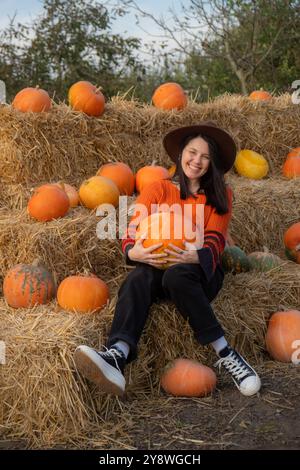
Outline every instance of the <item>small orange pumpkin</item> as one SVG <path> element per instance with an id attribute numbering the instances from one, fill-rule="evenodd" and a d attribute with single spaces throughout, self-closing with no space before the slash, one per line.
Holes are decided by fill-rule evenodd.
<path id="1" fill-rule="evenodd" d="M 68 212 L 70 205 L 69 199 L 65 192 L 60 188 L 52 184 L 47 184 L 36 188 L 33 194 L 28 203 L 27 209 L 31 217 L 32 217 L 39 221 L 44 222 L 64 216 Z"/>
<path id="2" fill-rule="evenodd" d="M 57 291 L 57 299 L 60 306 L 65 310 L 83 313 L 88 313 L 101 310 L 107 303 L 109 299 L 109 290 L 107 284 L 99 278 L 93 275 L 88 276 L 70 276 L 64 279 L 60 284 Z"/>
<path id="3" fill-rule="evenodd" d="M 255 90 L 249 95 L 249 99 L 253 101 L 267 101 L 272 99 L 272 95 L 268 92 L 263 90 Z"/>
<path id="4" fill-rule="evenodd" d="M 17 110 L 24 112 L 38 112 L 49 111 L 51 108 L 51 100 L 47 92 L 43 89 L 35 88 L 28 87 L 23 89 L 17 93 L 11 105 Z"/>
<path id="5" fill-rule="evenodd" d="M 175 360 L 170 364 L 168 365 L 161 378 L 161 386 L 165 392 L 174 396 L 189 397 L 201 397 L 209 394 L 214 390 L 217 381 L 215 372 L 210 368 L 196 361 L 192 360 L 179 358 Z"/>
<path id="6" fill-rule="evenodd" d="M 298 147 L 289 152 L 284 163 L 282 170 L 284 176 L 288 178 L 292 178 L 299 177 L 300 175 L 300 147 Z"/>
<path id="7" fill-rule="evenodd" d="M 151 165 L 150 166 L 146 166 L 139 169 L 136 174 L 136 188 L 139 193 L 148 185 L 158 180 L 166 179 L 170 179 L 170 175 L 167 169 L 161 166 Z"/>
<path id="8" fill-rule="evenodd" d="M 300 222 L 299 222 L 292 225 L 285 231 L 284 235 L 284 239 L 283 239 L 286 251 L 286 255 L 289 259 L 294 261 L 299 264 L 300 264 Z"/>
<path id="9" fill-rule="evenodd" d="M 187 97 L 184 91 L 180 85 L 176 83 L 172 82 L 168 82 L 161 85 L 156 89 L 152 97 L 152 101 L 155 107 L 165 110 L 170 110 L 175 109 L 180 110 L 186 107 L 188 102 Z"/>
<path id="10" fill-rule="evenodd" d="M 30 265 L 26 264 L 19 264 L 10 269 L 6 274 L 3 285 L 3 293 L 8 305 L 14 308 L 28 308 L 33 306 L 36 304 L 46 304 L 55 296 L 56 288 L 54 280 L 50 272 L 42 265 L 37 260 Z"/>
<path id="11" fill-rule="evenodd" d="M 287 158 L 296 156 L 300 156 L 300 147 L 295 147 L 297 148 L 293 148 L 287 155 Z"/>
<path id="12" fill-rule="evenodd" d="M 104 96 L 100 90 L 94 85 L 87 81 L 79 81 L 72 85 L 69 90 L 68 97 L 69 102 L 72 108 L 76 111 L 81 111 L 90 116 L 98 117 L 103 114 L 105 107 L 105 100 Z"/>
<path id="13" fill-rule="evenodd" d="M 62 182 L 59 182 L 54 184 L 54 185 L 60 187 L 66 194 L 69 200 L 70 206 L 70 207 L 74 207 L 78 206 L 80 201 L 78 192 L 75 187 L 69 184 Z"/>
<path id="14" fill-rule="evenodd" d="M 265 340 L 267 349 L 270 355 L 275 359 L 282 362 L 292 362 L 293 354 L 300 346 L 300 344 L 295 343 L 300 340 L 300 311 L 296 310 L 289 310 L 287 311 L 281 311 L 273 314 L 270 319 Z"/>
<path id="15" fill-rule="evenodd" d="M 102 176 L 94 176 L 84 181 L 80 187 L 79 192 L 79 196 L 81 201 L 83 205 L 90 209 L 94 209 L 103 204 L 111 204 L 115 207 L 117 207 L 119 203 L 119 196 L 120 194 L 118 188 L 114 182 L 110 179 Z"/>
<path id="16" fill-rule="evenodd" d="M 134 175 L 132 171 L 128 165 L 122 162 L 112 162 L 103 165 L 98 171 L 96 175 L 101 176 L 111 179 L 117 186 L 121 195 L 126 195 L 130 196 L 133 194 L 135 185 L 135 179 Z"/>
<path id="17" fill-rule="evenodd" d="M 168 169 L 169 174 L 171 178 L 173 177 L 176 171 L 176 164 L 173 165 L 169 168 Z"/>

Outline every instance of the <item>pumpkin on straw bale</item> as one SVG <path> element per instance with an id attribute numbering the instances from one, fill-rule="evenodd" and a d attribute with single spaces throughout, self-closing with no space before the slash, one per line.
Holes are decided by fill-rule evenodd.
<path id="1" fill-rule="evenodd" d="M 152 101 L 155 107 L 165 110 L 171 110 L 175 109 L 177 110 L 181 110 L 187 106 L 188 100 L 186 95 L 184 91 L 180 85 L 172 82 L 168 82 L 161 85 L 156 89 L 152 97 Z"/>
<path id="2" fill-rule="evenodd" d="M 49 111 L 51 108 L 51 100 L 48 94 L 45 90 L 38 88 L 33 88 L 29 87 L 24 89 L 23 89 L 17 93 L 13 100 L 12 104 L 13 108 L 19 111 L 24 112 L 32 112 L 37 113 Z"/>

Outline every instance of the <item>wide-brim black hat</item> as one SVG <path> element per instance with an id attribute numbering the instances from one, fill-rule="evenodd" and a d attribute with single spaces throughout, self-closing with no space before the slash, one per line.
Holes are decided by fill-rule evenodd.
<path id="1" fill-rule="evenodd" d="M 200 134 L 210 137 L 215 141 L 219 149 L 220 163 L 225 173 L 231 169 L 234 163 L 236 156 L 237 148 L 234 140 L 228 132 L 217 126 L 214 122 L 206 121 L 195 125 L 182 127 L 171 131 L 167 134 L 165 136 L 163 140 L 163 144 L 166 151 L 172 160 L 177 163 L 180 153 L 183 140 L 189 136 Z"/>

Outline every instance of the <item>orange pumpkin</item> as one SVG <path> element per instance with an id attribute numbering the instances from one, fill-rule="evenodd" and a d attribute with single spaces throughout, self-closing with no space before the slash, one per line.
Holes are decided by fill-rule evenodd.
<path id="1" fill-rule="evenodd" d="M 68 92 L 68 100 L 71 105 L 76 101 L 77 97 L 77 96 L 82 90 L 87 91 L 92 91 L 94 86 L 88 81 L 78 81 L 71 86 Z"/>
<path id="2" fill-rule="evenodd" d="M 4 297 L 9 305 L 14 308 L 28 308 L 33 306 L 36 304 L 45 304 L 51 301 L 55 294 L 56 290 L 54 279 L 47 269 L 36 261 L 32 265 L 22 264 L 18 264 L 8 271 L 4 279 L 3 288 Z"/>
<path id="3" fill-rule="evenodd" d="M 82 313 L 88 313 L 101 310 L 107 303 L 109 299 L 109 290 L 107 284 L 99 278 L 93 275 L 89 276 L 70 276 L 64 279 L 59 286 L 57 292 L 57 299 L 60 306 L 64 309 L 70 311 Z"/>
<path id="4" fill-rule="evenodd" d="M 175 360 L 170 364 L 168 365 L 161 378 L 161 386 L 165 392 L 174 396 L 189 397 L 201 397 L 209 394 L 214 390 L 217 381 L 215 372 L 208 367 L 196 361 L 192 360 L 179 358 Z"/>
<path id="5" fill-rule="evenodd" d="M 283 362 L 292 362 L 294 353 L 300 348 L 300 311 L 296 310 L 289 310 L 274 313 L 271 317 L 268 327 L 266 337 L 266 346 L 269 353 L 276 360 Z"/>
<path id="6" fill-rule="evenodd" d="M 101 91 L 95 86 L 89 82 L 85 81 L 79 81 L 72 85 L 69 90 L 68 97 L 69 102 L 72 108 L 77 111 L 81 111 L 88 115 L 97 117 L 103 114 L 105 107 L 105 99 Z"/>
<path id="7" fill-rule="evenodd" d="M 135 178 L 133 173 L 129 166 L 122 162 L 112 162 L 103 165 L 98 171 L 96 175 L 101 176 L 111 179 L 117 186 L 121 195 L 126 195 L 130 196 L 133 194 L 135 185 Z"/>
<path id="8" fill-rule="evenodd" d="M 291 157 L 300 156 L 300 147 L 297 147 L 293 149 L 287 154 L 287 158 Z"/>
<path id="9" fill-rule="evenodd" d="M 176 164 L 172 165 L 169 169 L 168 167 L 168 172 L 171 178 L 173 177 L 176 171 Z"/>
<path id="10" fill-rule="evenodd" d="M 44 222 L 64 216 L 68 212 L 70 205 L 69 199 L 65 192 L 61 188 L 57 187 L 52 184 L 47 184 L 36 188 L 33 194 L 28 203 L 27 209 L 31 217 L 32 217 L 39 221 Z"/>
<path id="11" fill-rule="evenodd" d="M 288 258 L 294 261 L 299 264 L 300 264 L 300 222 L 298 222 L 289 227 L 284 234 L 284 239 L 283 239 L 286 251 L 286 254 Z"/>
<path id="12" fill-rule="evenodd" d="M 249 95 L 249 99 L 255 101 L 267 101 L 271 99 L 272 99 L 272 95 L 268 92 L 263 90 L 255 90 Z"/>
<path id="13" fill-rule="evenodd" d="M 138 225 L 135 236 L 136 240 L 140 239 L 143 234 L 147 235 L 143 242 L 143 246 L 146 248 L 162 242 L 162 246 L 154 250 L 153 253 L 163 253 L 166 248 L 168 248 L 170 243 L 183 250 L 185 249 L 184 241 L 195 244 L 200 247 L 201 240 L 200 231 L 196 230 L 194 225 L 189 218 L 183 216 L 179 213 L 173 212 L 157 212 L 147 217 L 143 218 Z M 166 269 L 170 265 L 166 258 L 166 263 L 159 266 L 162 269 Z"/>
<path id="14" fill-rule="evenodd" d="M 12 106 L 17 110 L 24 112 L 38 112 L 49 111 L 51 108 L 51 100 L 47 92 L 43 89 L 35 88 L 28 87 L 18 92 L 13 101 Z"/>
<path id="15" fill-rule="evenodd" d="M 136 174 L 136 188 L 138 192 L 140 192 L 148 185 L 158 180 L 166 179 L 170 179 L 170 175 L 167 169 L 161 166 L 152 165 L 150 166 L 146 166 L 139 169 Z"/>
<path id="16" fill-rule="evenodd" d="M 54 184 L 54 185 L 60 187 L 66 194 L 69 200 L 70 206 L 71 207 L 75 207 L 79 205 L 79 196 L 78 192 L 75 187 L 66 183 L 62 182 L 59 182 Z"/>
<path id="17" fill-rule="evenodd" d="M 81 201 L 83 205 L 90 209 L 94 209 L 103 204 L 111 204 L 115 207 L 117 207 L 119 203 L 119 197 L 120 193 L 115 183 L 111 179 L 100 176 L 94 176 L 84 181 L 80 187 L 79 192 L 79 196 Z"/>
<path id="18" fill-rule="evenodd" d="M 188 102 L 187 97 L 184 91 L 180 85 L 176 83 L 172 82 L 168 82 L 161 85 L 156 89 L 152 97 L 152 101 L 155 107 L 165 110 L 170 110 L 175 109 L 180 110 L 186 107 Z"/>
<path id="19" fill-rule="evenodd" d="M 297 154 L 292 155 L 292 151 L 287 157 L 283 165 L 282 170 L 283 175 L 287 178 L 295 178 L 299 176 L 300 176 L 300 152 Z"/>

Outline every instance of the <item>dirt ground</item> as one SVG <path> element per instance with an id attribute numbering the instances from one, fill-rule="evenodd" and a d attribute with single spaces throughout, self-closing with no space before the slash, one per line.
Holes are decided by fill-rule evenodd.
<path id="1" fill-rule="evenodd" d="M 280 371 L 264 368 L 260 368 L 263 385 L 260 395 L 250 398 L 242 396 L 239 392 L 231 383 L 226 381 L 222 385 L 222 390 L 217 390 L 212 397 L 201 399 L 171 399 L 173 412 L 168 408 L 156 406 L 155 416 L 148 417 L 135 428 L 134 446 L 137 448 L 162 449 L 300 449 L 300 410 L 299 403 L 300 391 L 299 368 L 292 366 L 283 366 Z"/>
<path id="2" fill-rule="evenodd" d="M 279 365 L 269 361 L 258 369 L 262 378 L 263 386 L 259 395 L 250 398 L 242 396 L 228 378 L 218 383 L 218 389 L 209 397 L 193 399 L 177 398 L 162 396 L 158 398 L 148 400 L 144 407 L 135 399 L 125 398 L 123 402 L 123 414 L 122 418 L 126 420 L 126 439 L 116 432 L 108 449 L 194 450 L 203 449 L 271 449 L 300 449 L 300 409 L 299 405 L 300 389 L 300 382 L 299 378 L 300 366 L 286 365 Z M 27 449 L 26 441 L 5 441 L 0 441 L 0 449 Z M 94 435 L 91 441 L 91 448 L 102 448 L 96 445 L 98 436 Z M 117 427 L 117 421 L 114 417 L 113 425 Z M 54 448 L 69 448 L 63 446 Z"/>

